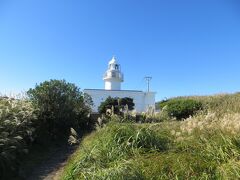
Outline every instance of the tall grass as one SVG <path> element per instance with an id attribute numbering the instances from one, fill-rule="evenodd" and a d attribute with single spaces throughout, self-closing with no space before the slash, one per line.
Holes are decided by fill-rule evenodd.
<path id="1" fill-rule="evenodd" d="M 61 179 L 235 179 L 240 179 L 240 94 L 232 95 L 219 95 L 211 97 L 180 97 L 183 98 L 190 98 L 200 100 L 204 105 L 204 110 L 196 115 L 188 118 L 183 121 L 167 121 L 159 123 L 147 123 L 143 124 L 131 123 L 123 123 L 109 122 L 106 126 L 86 137 L 81 144 L 77 152 L 71 157 L 65 169 Z"/>
<path id="2" fill-rule="evenodd" d="M 205 111 L 210 111 L 216 113 L 216 115 L 221 116 L 227 113 L 240 113 L 240 93 L 236 93 L 234 94 L 220 94 L 212 96 L 195 96 L 183 97 L 179 97 L 177 98 L 192 99 L 197 100 L 203 103 L 205 108 Z"/>
<path id="3" fill-rule="evenodd" d="M 66 170 L 66 175 L 63 177 L 66 179 L 83 178 L 81 179 L 90 178 L 97 178 L 104 179 L 113 177 L 118 179 L 129 178 L 127 179 L 138 178 L 142 179 L 142 173 L 138 169 L 134 167 L 130 161 L 131 157 L 138 156 L 145 153 L 150 152 L 160 152 L 165 151 L 169 148 L 170 140 L 166 134 L 158 134 L 150 129 L 150 127 L 136 127 L 131 124 L 125 124 L 112 123 L 86 138 L 82 143 L 80 150 L 78 152 L 76 157 L 73 157 L 69 166 Z"/>
<path id="4" fill-rule="evenodd" d="M 0 179 L 13 174 L 17 171 L 18 166 L 21 156 L 28 153 L 28 146 L 34 139 L 34 132 L 35 130 L 33 124 L 36 119 L 35 110 L 32 105 L 29 101 L 23 99 L 19 100 L 8 98 L 0 98 Z"/>

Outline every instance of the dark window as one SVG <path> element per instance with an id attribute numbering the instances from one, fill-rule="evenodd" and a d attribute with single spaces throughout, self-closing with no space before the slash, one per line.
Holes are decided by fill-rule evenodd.
<path id="1" fill-rule="evenodd" d="M 114 72 L 112 72 L 112 77 L 117 77 L 116 73 Z"/>

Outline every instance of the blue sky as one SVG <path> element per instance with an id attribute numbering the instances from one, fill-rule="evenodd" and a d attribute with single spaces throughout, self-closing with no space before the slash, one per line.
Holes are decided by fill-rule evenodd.
<path id="1" fill-rule="evenodd" d="M 129 89 L 146 90 L 146 84 L 143 79 L 145 75 L 152 76 L 151 89 L 157 92 L 157 101 L 167 97 L 190 95 L 201 95 L 240 91 L 240 2 L 236 0 L 104 0 L 20 0 L 0 0 L 0 92 L 19 92 L 35 86 L 36 83 L 51 79 L 65 79 L 76 84 L 82 88 L 104 88 L 102 76 L 106 69 L 108 62 L 114 54 L 122 67 L 125 77 L 125 81 L 122 85 L 123 89 Z"/>

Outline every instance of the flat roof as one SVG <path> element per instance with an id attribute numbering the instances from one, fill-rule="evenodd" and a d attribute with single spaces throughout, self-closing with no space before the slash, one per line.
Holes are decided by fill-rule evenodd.
<path id="1" fill-rule="evenodd" d="M 101 91 L 122 91 L 135 92 L 142 92 L 144 91 L 136 90 L 112 90 L 98 89 L 85 89 L 83 90 L 88 90 Z"/>

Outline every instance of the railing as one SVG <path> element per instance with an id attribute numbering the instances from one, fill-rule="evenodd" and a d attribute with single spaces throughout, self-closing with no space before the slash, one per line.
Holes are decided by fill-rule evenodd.
<path id="1" fill-rule="evenodd" d="M 124 75 L 122 73 L 118 72 L 106 72 L 103 77 L 104 79 L 111 78 L 118 78 L 122 80 L 123 82 L 124 78 Z"/>

